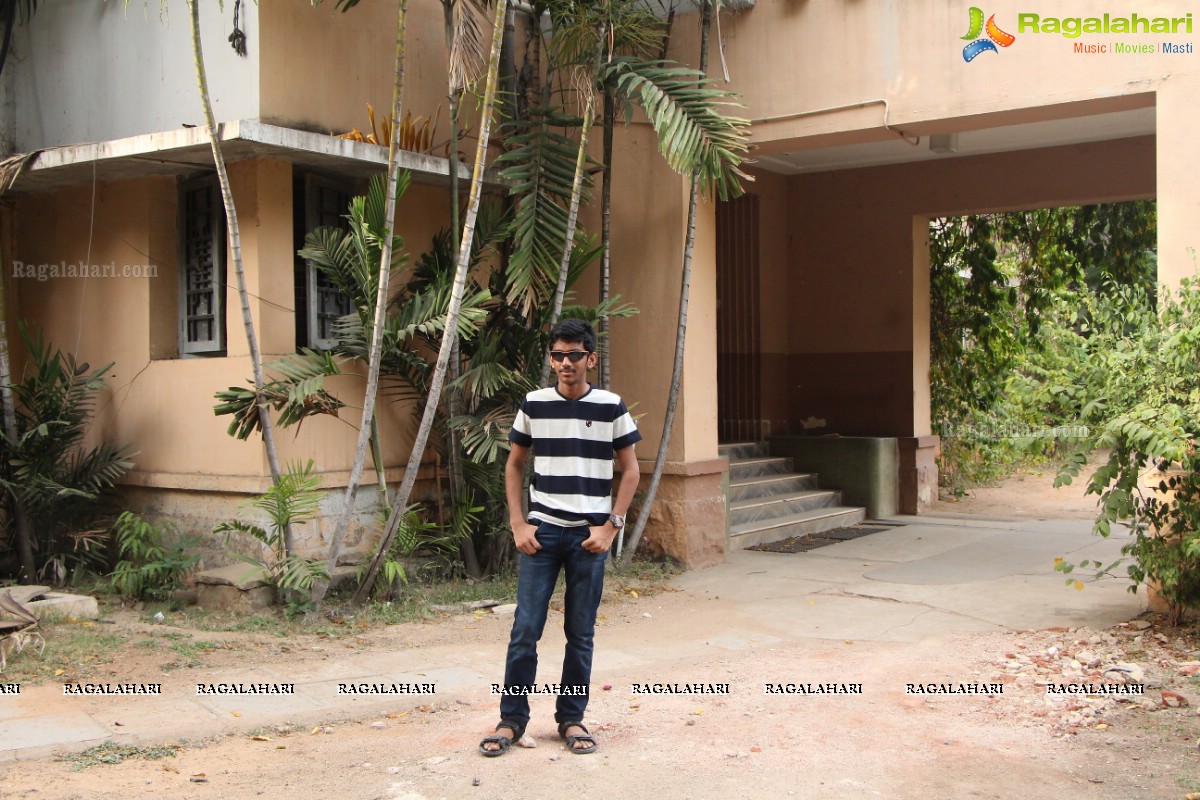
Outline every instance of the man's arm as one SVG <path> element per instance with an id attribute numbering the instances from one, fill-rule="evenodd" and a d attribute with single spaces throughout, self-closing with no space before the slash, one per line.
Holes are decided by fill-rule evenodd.
<path id="1" fill-rule="evenodd" d="M 524 473 L 528 454 L 530 448 L 511 443 L 505 474 L 506 497 L 509 511 L 510 523 L 514 538 L 515 545 L 520 552 L 531 555 L 540 549 L 540 544 L 536 539 L 536 527 L 527 522 L 522 511 Z"/>
<path id="2" fill-rule="evenodd" d="M 640 480 L 640 470 L 635 453 L 635 446 L 631 445 L 616 452 L 616 460 L 621 473 L 616 496 L 613 506 L 613 513 L 619 516 L 625 516 L 635 494 Z M 606 521 L 603 525 L 590 527 L 588 538 L 582 543 L 583 547 L 591 552 L 602 553 L 608 550 L 616 536 L 617 532 L 610 521 Z"/>
<path id="3" fill-rule="evenodd" d="M 640 481 L 640 468 L 635 453 L 635 446 L 631 445 L 616 452 L 617 462 L 621 475 L 615 500 L 613 513 L 620 516 L 625 516 L 636 492 Z"/>

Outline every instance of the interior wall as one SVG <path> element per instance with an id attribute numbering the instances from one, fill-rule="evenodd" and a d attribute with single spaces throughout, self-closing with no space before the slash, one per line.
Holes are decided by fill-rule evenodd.
<path id="1" fill-rule="evenodd" d="M 927 357 L 914 353 L 914 345 L 928 349 L 928 340 L 919 335 L 921 311 L 914 298 L 915 286 L 926 277 L 914 275 L 915 218 L 1154 197 L 1156 182 L 1155 143 L 1153 136 L 1107 142 L 975 157 L 950 158 L 930 164 L 892 166 L 789 177 L 788 214 L 791 221 L 790 308 L 786 326 L 774 328 L 774 336 L 788 338 L 789 422 L 796 428 L 824 419 L 817 432 L 856 435 L 918 436 L 928 434 L 928 397 L 921 383 L 928 375 Z"/>

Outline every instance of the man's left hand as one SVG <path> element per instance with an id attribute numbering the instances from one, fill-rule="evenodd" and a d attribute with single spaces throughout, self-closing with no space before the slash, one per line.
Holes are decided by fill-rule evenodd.
<path id="1" fill-rule="evenodd" d="M 594 553 L 603 553 L 608 551 L 617 533 L 611 522 L 606 522 L 600 526 L 589 526 L 589 536 L 581 543 L 584 549 Z"/>

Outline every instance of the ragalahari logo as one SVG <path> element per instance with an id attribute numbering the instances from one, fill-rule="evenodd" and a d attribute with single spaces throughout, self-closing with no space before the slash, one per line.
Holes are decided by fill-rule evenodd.
<path id="1" fill-rule="evenodd" d="M 1000 29 L 996 23 L 994 14 L 988 17 L 985 26 L 983 9 L 972 6 L 969 10 L 970 24 L 968 32 L 961 38 L 965 40 L 971 40 L 963 49 L 964 60 L 969 63 L 984 52 L 998 52 L 997 45 L 1001 47 L 1007 47 L 1014 43 L 1016 37 Z M 986 31 L 986 37 L 980 37 Z"/>

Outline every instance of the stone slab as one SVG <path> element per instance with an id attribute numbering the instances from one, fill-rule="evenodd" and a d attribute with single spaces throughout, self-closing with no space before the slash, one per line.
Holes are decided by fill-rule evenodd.
<path id="1" fill-rule="evenodd" d="M 274 588 L 267 586 L 258 586 L 245 590 L 229 585 L 197 584 L 197 604 L 206 610 L 251 612 L 270 607 L 274 604 L 275 596 Z"/>
<path id="2" fill-rule="evenodd" d="M 90 596 L 51 592 L 42 594 L 42 599 L 34 600 L 25 604 L 40 621 L 69 618 L 94 620 L 99 618 L 99 610 L 97 600 Z"/>
<path id="3" fill-rule="evenodd" d="M 213 585 L 230 586 L 244 591 L 270 585 L 263 575 L 261 568 L 248 563 L 241 562 L 222 567 L 205 570 L 196 574 L 195 580 L 198 585 Z"/>

